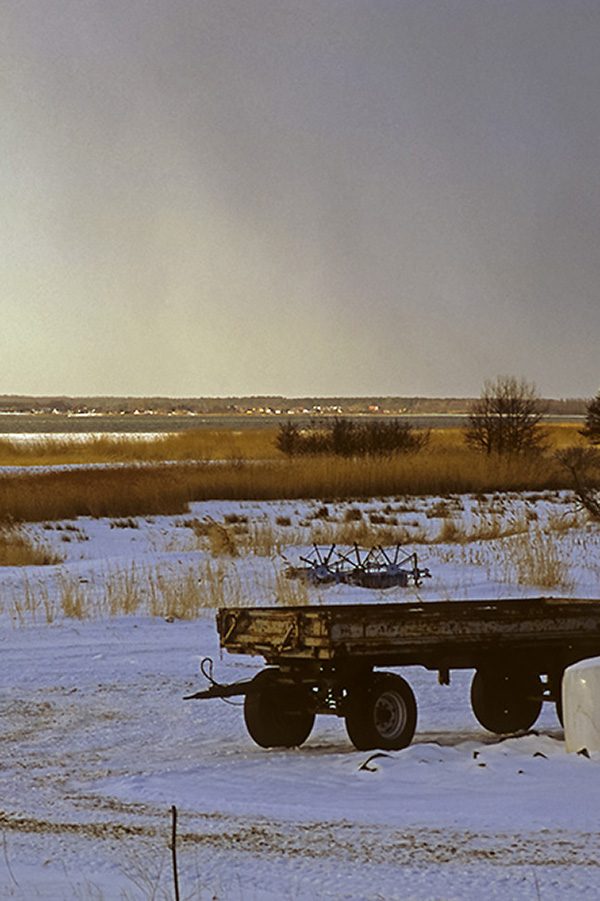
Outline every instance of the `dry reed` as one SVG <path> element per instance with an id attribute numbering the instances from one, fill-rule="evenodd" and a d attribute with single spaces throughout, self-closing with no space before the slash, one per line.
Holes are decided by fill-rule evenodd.
<path id="1" fill-rule="evenodd" d="M 155 436 L 123 435 L 74 435 L 68 438 L 60 437 L 33 438 L 28 441 L 0 439 L 0 466 L 42 466 L 84 464 L 137 463 L 153 463 L 171 461 L 205 461 L 218 460 L 229 461 L 267 459 L 276 456 L 275 448 L 276 428 L 249 428 L 239 431 L 235 430 L 195 429 Z"/>
<path id="2" fill-rule="evenodd" d="M 15 626 L 21 626 L 30 621 L 52 623 L 60 613 L 64 617 L 82 620 L 105 616 L 151 615 L 174 619 L 196 619 L 201 611 L 231 604 L 249 604 L 255 592 L 240 576 L 233 564 L 204 560 L 193 568 L 167 576 L 156 568 L 145 569 L 132 563 L 128 568 L 106 571 L 88 579 L 83 579 L 67 572 L 59 572 L 54 579 L 40 583 L 24 578 L 21 591 L 13 594 L 10 601 L 0 606 L 8 611 Z"/>
<path id="3" fill-rule="evenodd" d="M 12 566 L 53 565 L 61 562 L 62 557 L 42 544 L 32 539 L 24 532 L 13 526 L 0 527 L 0 566 Z"/>
<path id="4" fill-rule="evenodd" d="M 568 476 L 551 457 L 500 459 L 488 457 L 463 448 L 431 451 L 384 461 L 332 459 L 328 458 L 239 463 L 184 463 L 59 469 L 36 472 L 3 473 L 0 477 L 0 521 L 10 522 L 72 519 L 78 516 L 109 517 L 184 513 L 191 501 L 220 499 L 243 500 L 265 500 L 288 498 L 348 499 L 393 496 L 458 494 L 567 488 Z"/>
<path id="5" fill-rule="evenodd" d="M 537 529 L 527 535 L 519 537 L 511 546 L 509 555 L 507 554 L 509 578 L 514 579 L 521 585 L 531 585 L 543 588 L 552 588 L 557 587 L 568 588 L 570 584 L 568 564 L 560 552 L 554 536 L 549 533 Z"/>
<path id="6" fill-rule="evenodd" d="M 70 437 L 34 437 L 28 441 L 0 438 L 0 466 L 45 466 L 73 464 L 152 463 L 171 461 L 238 461 L 280 459 L 282 455 L 276 450 L 277 426 L 264 428 L 222 429 L 192 429 L 160 435 L 143 436 L 136 434 L 75 434 Z M 586 444 L 579 433 L 580 426 L 574 423 L 543 425 L 551 450 Z M 464 431 L 459 428 L 435 428 L 430 431 L 429 450 L 436 453 L 464 448 Z"/>

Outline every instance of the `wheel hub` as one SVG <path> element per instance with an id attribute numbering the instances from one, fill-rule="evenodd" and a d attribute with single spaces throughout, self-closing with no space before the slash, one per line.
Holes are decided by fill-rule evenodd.
<path id="1" fill-rule="evenodd" d="M 401 697 L 395 691 L 388 691 L 381 694 L 376 703 L 374 713 L 375 724 L 379 734 L 387 739 L 392 739 L 399 735 L 405 727 L 406 721 L 406 712 L 404 704 Z"/>

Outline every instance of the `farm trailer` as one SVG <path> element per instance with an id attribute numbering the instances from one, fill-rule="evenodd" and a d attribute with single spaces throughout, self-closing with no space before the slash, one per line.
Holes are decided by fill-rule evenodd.
<path id="1" fill-rule="evenodd" d="M 253 740 L 264 748 L 300 746 L 309 736 L 316 714 L 334 714 L 344 718 L 348 736 L 357 749 L 399 750 L 411 743 L 417 724 L 417 708 L 414 693 L 404 677 L 380 668 L 418 665 L 437 672 L 439 684 L 449 684 L 451 669 L 475 669 L 470 695 L 473 713 L 482 726 L 493 733 L 504 734 L 532 728 L 545 701 L 552 702 L 562 723 L 561 682 L 565 667 L 584 658 L 600 655 L 600 600 L 521 599 L 350 604 L 285 607 L 229 607 L 218 610 L 216 620 L 221 647 L 230 653 L 262 656 L 268 665 L 251 679 L 224 685 L 212 679 L 212 661 L 204 660 L 202 670 L 211 685 L 185 699 L 225 698 L 244 695 L 244 721 Z"/>

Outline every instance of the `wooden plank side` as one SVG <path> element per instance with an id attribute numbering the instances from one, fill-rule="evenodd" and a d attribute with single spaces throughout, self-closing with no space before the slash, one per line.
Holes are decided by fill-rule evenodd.
<path id="1" fill-rule="evenodd" d="M 404 654 L 422 649 L 431 654 L 438 647 L 462 647 L 496 644 L 514 646 L 570 644 L 583 641 L 588 646 L 595 647 L 597 638 L 600 653 L 600 601 L 539 598 L 535 599 L 508 599 L 497 601 L 454 601 L 388 604 L 339 605 L 294 607 L 227 608 L 218 612 L 217 621 L 222 647 L 233 653 L 252 653 L 266 656 L 326 658 L 339 653 L 361 656 Z"/>

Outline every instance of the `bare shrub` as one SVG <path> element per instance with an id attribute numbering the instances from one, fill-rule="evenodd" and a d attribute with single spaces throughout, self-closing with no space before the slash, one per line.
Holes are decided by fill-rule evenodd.
<path id="1" fill-rule="evenodd" d="M 336 417 L 330 424 L 312 422 L 310 428 L 302 430 L 295 424 L 289 421 L 281 425 L 275 442 L 277 449 L 289 456 L 325 454 L 349 458 L 356 457 L 387 457 L 402 453 L 414 453 L 423 449 L 429 441 L 429 432 L 424 430 L 415 430 L 409 423 L 396 419 L 376 419 L 365 422 L 359 422 L 343 417 Z"/>
<path id="2" fill-rule="evenodd" d="M 302 437 L 299 425 L 288 420 L 286 423 L 280 425 L 278 433 L 275 439 L 275 444 L 277 449 L 284 454 L 291 457 L 301 452 L 302 442 Z"/>

